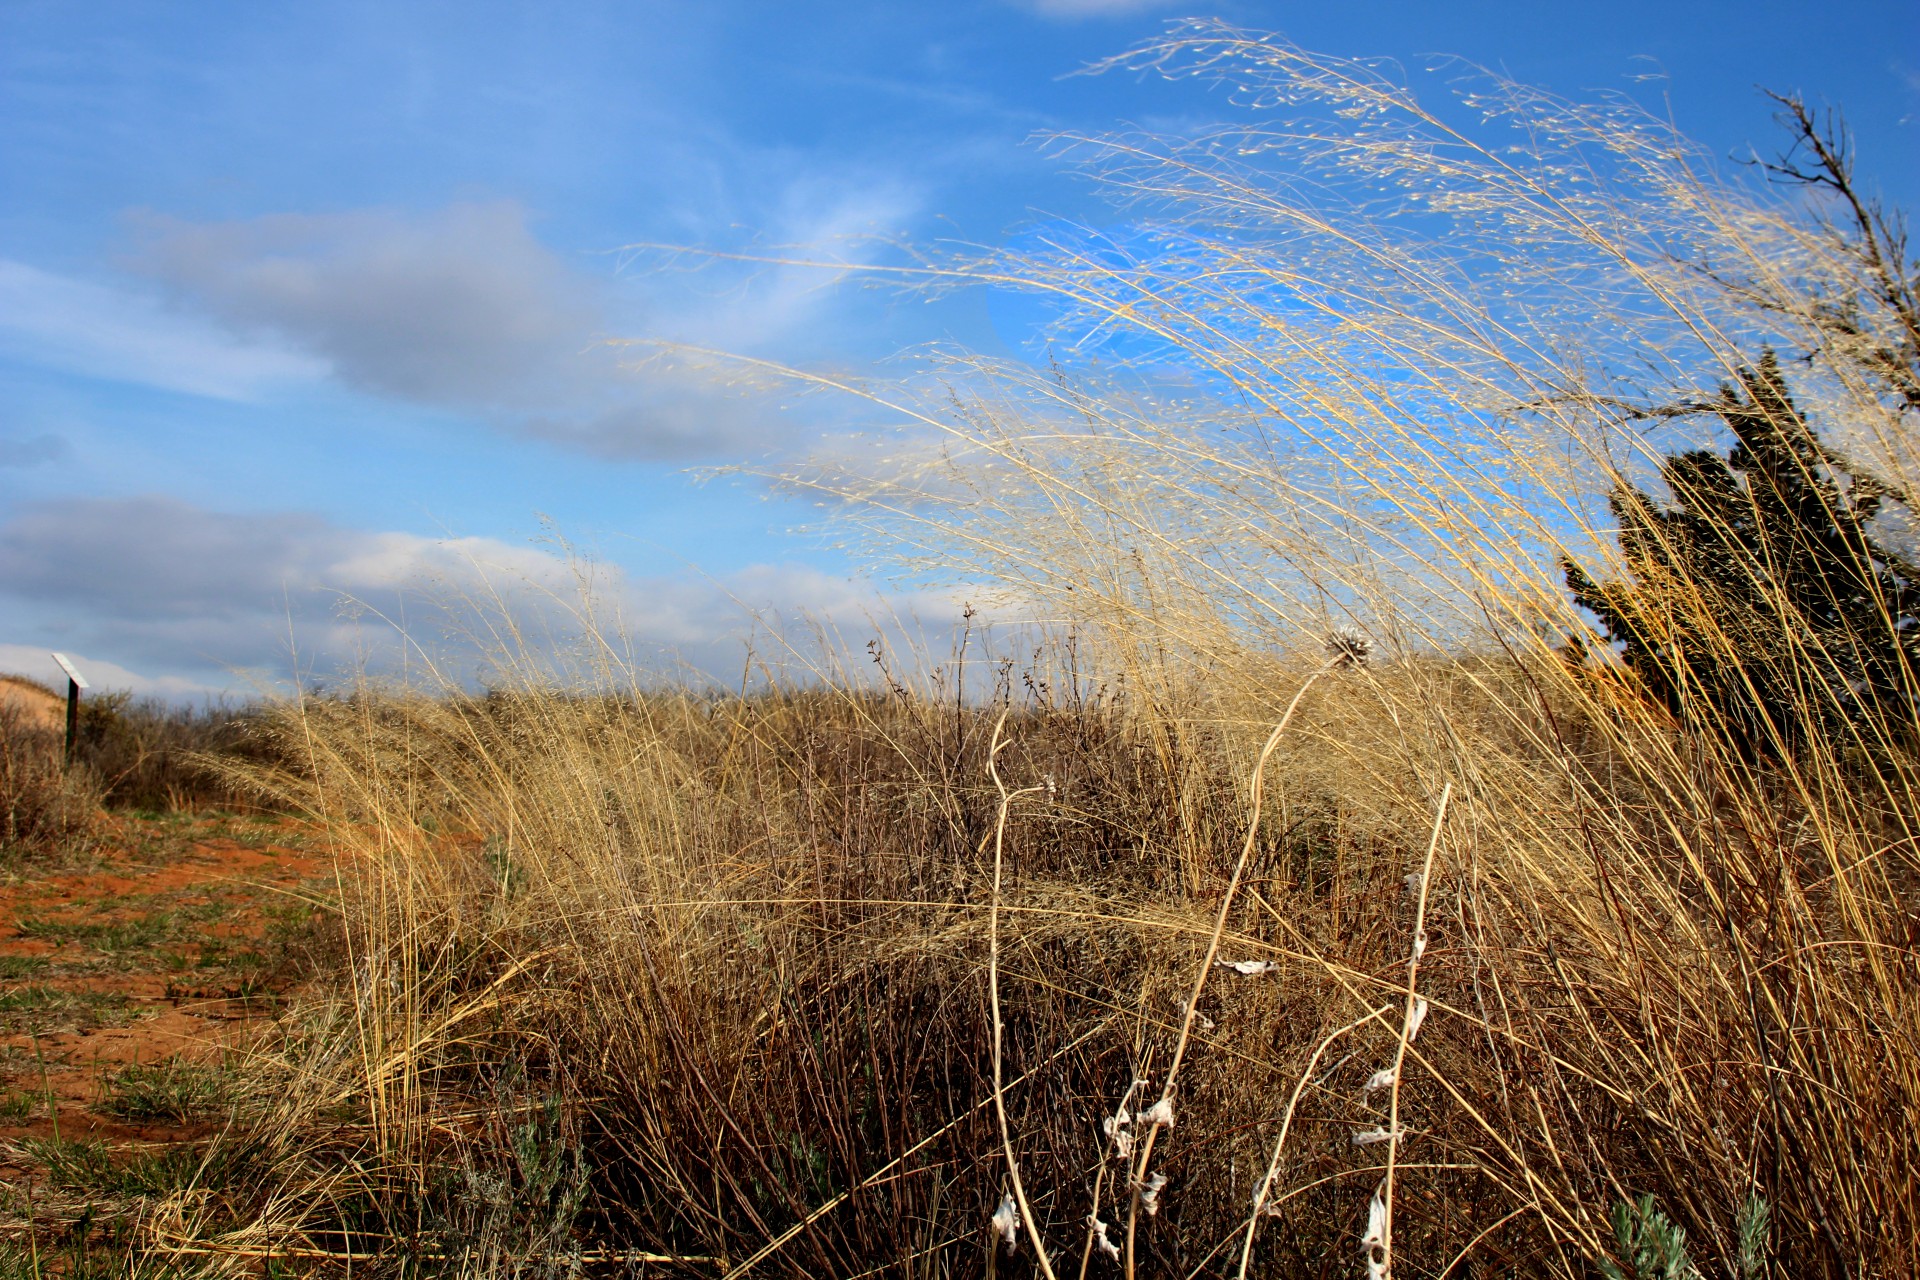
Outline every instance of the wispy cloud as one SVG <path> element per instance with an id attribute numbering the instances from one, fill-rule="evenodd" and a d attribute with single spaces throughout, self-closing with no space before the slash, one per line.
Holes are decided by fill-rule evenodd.
<path id="1" fill-rule="evenodd" d="M 14 358 L 68 372 L 226 400 L 254 400 L 282 386 L 324 377 L 330 368 L 325 358 L 291 348 L 282 342 L 238 337 L 218 324 L 178 310 L 151 292 L 67 277 L 15 261 L 0 259 L 0 351 Z"/>
<path id="2" fill-rule="evenodd" d="M 1044 17 L 1060 20 L 1075 20 L 1095 18 L 1124 17 L 1173 7 L 1175 0 L 1020 0 L 1023 6 Z"/>
<path id="3" fill-rule="evenodd" d="M 831 307 L 831 291 L 853 274 L 883 257 L 900 231 L 919 210 L 921 197 L 912 186 L 881 174 L 840 172 L 830 176 L 799 175 L 783 187 L 765 217 L 761 232 L 744 251 L 767 262 L 730 263 L 722 259 L 703 260 L 697 248 L 677 257 L 679 265 L 707 264 L 698 276 L 684 278 L 688 286 L 662 298 L 645 318 L 650 334 L 725 350 L 757 352 L 796 341 L 818 346 L 819 332 L 812 328 Z M 641 261 L 659 262 L 659 255 L 648 254 Z"/>

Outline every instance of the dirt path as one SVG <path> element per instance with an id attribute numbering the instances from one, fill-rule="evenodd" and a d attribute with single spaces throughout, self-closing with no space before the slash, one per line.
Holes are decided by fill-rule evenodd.
<path id="1" fill-rule="evenodd" d="M 101 849 L 83 865 L 17 867 L 0 875 L 0 1141 L 53 1136 L 119 1142 L 165 1142 L 200 1138 L 219 1118 L 212 1104 L 220 1072 L 274 1016 L 296 973 L 291 954 L 311 936 L 317 906 L 331 891 L 330 863 L 293 822 L 258 818 L 119 817 Z M 0 1181 L 21 1172 L 0 1164 Z"/>

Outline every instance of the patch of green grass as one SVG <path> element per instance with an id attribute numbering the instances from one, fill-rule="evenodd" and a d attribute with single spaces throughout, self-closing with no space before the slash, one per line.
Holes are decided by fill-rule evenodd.
<path id="1" fill-rule="evenodd" d="M 208 1260 L 181 1261 L 129 1253 L 122 1241 L 111 1240 L 105 1244 L 79 1242 L 31 1244 L 22 1240 L 0 1243 L 0 1280 L 128 1280 L 195 1280 L 220 1274 Z"/>
<path id="2" fill-rule="evenodd" d="M 231 1102 L 235 1080 L 230 1072 L 222 1068 L 172 1059 L 158 1063 L 133 1065 L 104 1077 L 106 1095 L 98 1105 L 100 1111 L 123 1119 L 140 1122 L 182 1122 L 224 1110 Z"/>
<path id="3" fill-rule="evenodd" d="M 235 827 L 224 834 L 228 838 L 246 849 L 257 850 L 269 847 L 280 842 L 277 831 L 269 827 L 261 825 Z M 255 818 L 256 823 L 262 820 Z"/>
<path id="4" fill-rule="evenodd" d="M 161 912 L 120 921 L 72 921 L 30 916 L 17 918 L 14 925 L 22 935 L 62 945 L 81 942 L 102 955 L 115 956 L 148 949 L 175 938 L 181 930 L 177 913 Z"/>
<path id="5" fill-rule="evenodd" d="M 0 1025 L 12 1026 L 27 1025 L 43 1028 L 49 1023 L 69 1019 L 89 1025 L 100 1025 L 124 1019 L 130 1014 L 131 998 L 120 993 L 64 990 L 36 983 L 0 993 Z"/>
<path id="6" fill-rule="evenodd" d="M 240 950 L 226 953 L 224 961 L 225 966 L 232 969 L 247 971 L 257 971 L 269 968 L 272 962 L 269 957 L 258 949 L 245 948 Z"/>
<path id="7" fill-rule="evenodd" d="M 223 939 L 207 939 L 196 949 L 167 950 L 161 953 L 161 959 L 169 971 L 180 974 L 193 969 L 205 970 L 226 969 L 248 971 L 255 971 L 270 967 L 271 959 L 256 948 L 245 946 L 235 949 L 231 941 Z"/>
<path id="8" fill-rule="evenodd" d="M 105 1144 L 97 1141 L 61 1138 L 45 1139 L 29 1138 L 20 1143 L 23 1153 L 44 1169 L 51 1181 L 62 1187 L 104 1191 L 117 1175 Z"/>
<path id="9" fill-rule="evenodd" d="M 0 1097 L 0 1123 L 13 1124 L 20 1124 L 29 1120 L 40 1105 L 42 1100 L 39 1095 L 28 1092 L 12 1092 Z"/>
<path id="10" fill-rule="evenodd" d="M 117 1160 L 108 1145 L 92 1139 L 25 1139 L 21 1144 L 22 1153 L 42 1167 L 54 1184 L 72 1190 L 121 1195 L 162 1195 L 191 1188 L 216 1189 L 229 1186 L 254 1163 L 255 1151 L 250 1143 L 218 1140 L 207 1146 L 177 1143 L 132 1152 L 123 1160 Z"/>
<path id="11" fill-rule="evenodd" d="M 48 968 L 49 962 L 46 957 L 24 956 L 2 956 L 0 960 L 0 980 L 15 981 L 40 974 Z"/>
<path id="12" fill-rule="evenodd" d="M 304 927 L 317 910 L 311 902 L 294 897 L 264 902 L 260 909 L 263 915 L 276 924 L 298 927 Z"/>

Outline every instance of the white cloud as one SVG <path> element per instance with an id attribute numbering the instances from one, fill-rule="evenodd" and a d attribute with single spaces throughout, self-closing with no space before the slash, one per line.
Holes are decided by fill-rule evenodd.
<path id="1" fill-rule="evenodd" d="M 328 360 L 341 380 L 363 390 L 418 402 L 481 409 L 522 408 L 564 377 L 602 320 L 603 308 L 591 282 L 568 268 L 532 236 L 517 205 L 455 204 L 431 215 L 415 217 L 380 210 L 321 215 L 281 214 L 239 221 L 194 224 L 156 217 L 143 220 L 144 242 L 132 265 L 238 331 L 288 341 Z"/>
<path id="2" fill-rule="evenodd" d="M 0 258 L 0 349 L 11 356 L 66 371 L 220 399 L 249 401 L 287 384 L 314 380 L 328 373 L 328 361 L 275 342 L 239 338 L 202 318 L 180 312 L 148 293 L 71 278 Z"/>
<path id="3" fill-rule="evenodd" d="M 604 635 L 649 664 L 690 667 L 726 680 L 736 676 L 747 636 L 788 625 L 804 653 L 812 625 L 862 638 L 876 629 L 898 635 L 916 610 L 931 627 L 950 623 L 958 603 L 941 594 L 889 593 L 801 564 L 757 565 L 719 579 L 690 575 L 637 579 L 610 565 L 583 563 L 542 544 L 347 528 L 310 513 L 217 513 L 165 497 L 66 499 L 29 505 L 0 525 L 0 608 L 14 623 L 36 618 L 45 646 L 0 646 L 0 654 L 28 654 L 54 648 L 91 655 L 112 684 L 177 695 L 244 681 L 220 673 L 244 669 L 273 678 L 292 669 L 329 676 L 362 660 L 374 669 L 392 669 L 405 653 L 434 655 L 456 679 L 476 678 L 491 656 L 537 657 L 578 649 L 587 599 Z M 532 654 L 513 652 L 516 631 Z"/>
<path id="4" fill-rule="evenodd" d="M 66 652 L 65 656 L 74 663 L 93 691 L 126 690 L 140 696 L 154 696 L 174 701 L 189 700 L 218 694 L 222 689 L 178 676 L 150 676 L 82 652 Z M 28 645 L 0 643 L 0 674 L 24 675 L 58 691 L 66 689 L 67 677 L 52 658 L 50 649 Z"/>

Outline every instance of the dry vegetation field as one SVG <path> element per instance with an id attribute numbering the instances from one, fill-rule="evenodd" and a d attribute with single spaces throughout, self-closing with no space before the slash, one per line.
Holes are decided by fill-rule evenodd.
<path id="1" fill-rule="evenodd" d="M 11 1132 L 0 1276 L 303 1274 L 813 1276 L 1911 1276 L 1920 1265 L 1920 932 L 1913 674 L 1900 569 L 1856 575 L 1826 613 L 1804 567 L 1730 558 L 1691 580 L 1654 552 L 1732 529 L 1762 498 L 1742 487 L 1726 526 L 1632 523 L 1680 424 L 1810 423 L 1856 466 L 1836 502 L 1911 506 L 1920 334 L 1905 246 L 1818 155 L 1778 201 L 1723 182 L 1681 140 L 1617 106 L 1585 110 L 1496 82 L 1468 104 L 1525 137 L 1524 158 L 1463 133 L 1384 74 L 1196 25 L 1130 60 L 1150 72 L 1227 76 L 1256 115 L 1217 135 L 1075 143 L 1107 181 L 1162 219 L 1141 246 L 924 264 L 925 278 L 1017 282 L 1061 301 L 1063 333 L 1130 334 L 1090 373 L 947 359 L 921 384 L 851 388 L 894 411 L 921 466 L 861 475 L 834 461 L 781 477 L 828 493 L 886 556 L 994 591 L 991 613 L 1059 620 L 732 696 L 666 686 L 589 645 L 566 680 L 552 654 L 500 653 L 491 690 L 379 683 L 204 721 L 119 707 L 123 753 L 71 776 L 36 765 L 27 725 L 7 737 L 7 938 L 0 938 Z M 174 955 L 274 998 L 226 1037 L 102 1073 L 90 1114 L 192 1116 L 168 1147 L 115 1127 L 94 1142 L 43 1044 L 141 1011 L 94 1000 Z M 1627 662 L 1571 601 L 1564 561 L 1639 587 L 1652 658 Z M 254 807 L 275 821 L 96 818 L 99 791 L 139 776 L 149 808 Z M 217 900 L 197 867 L 223 864 L 252 969 L 183 924 Z M 1762 351 L 1781 352 L 1797 409 L 1760 408 Z M 1893 653 L 1889 686 L 1848 675 L 1854 653 Z M 289 852 L 242 866 L 213 833 Z M 1826 482 L 1836 465 L 1807 454 L 1800 479 Z"/>

